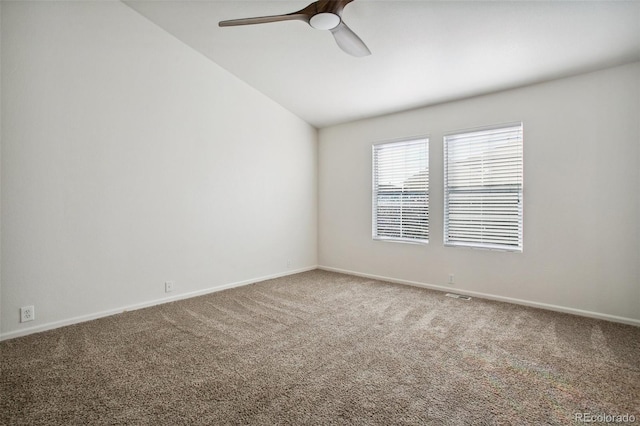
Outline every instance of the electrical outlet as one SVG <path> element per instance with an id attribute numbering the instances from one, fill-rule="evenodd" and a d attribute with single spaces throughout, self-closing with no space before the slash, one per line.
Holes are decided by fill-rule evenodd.
<path id="1" fill-rule="evenodd" d="M 291 267 L 291 261 L 289 258 L 286 263 L 288 269 L 289 268 Z"/>
<path id="2" fill-rule="evenodd" d="M 20 307 L 20 322 L 24 322 L 33 321 L 35 318 L 35 310 L 33 305 L 30 306 Z"/>
<path id="3" fill-rule="evenodd" d="M 449 285 L 453 285 L 455 282 L 455 278 L 453 273 L 450 273 L 448 277 L 448 283 Z"/>
<path id="4" fill-rule="evenodd" d="M 165 293 L 172 292 L 174 288 L 174 282 L 172 281 L 166 281 L 165 284 Z"/>

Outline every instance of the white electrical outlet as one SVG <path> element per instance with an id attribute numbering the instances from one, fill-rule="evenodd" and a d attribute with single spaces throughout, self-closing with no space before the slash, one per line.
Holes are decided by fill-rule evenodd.
<path id="1" fill-rule="evenodd" d="M 455 278 L 453 273 L 450 273 L 448 277 L 448 283 L 449 285 L 453 285 L 455 282 Z"/>
<path id="2" fill-rule="evenodd" d="M 289 258 L 286 263 L 288 269 L 289 268 L 291 267 L 291 261 Z"/>
<path id="3" fill-rule="evenodd" d="M 33 321 L 35 318 L 35 310 L 33 305 L 30 306 L 20 307 L 20 322 L 24 322 Z"/>
<path id="4" fill-rule="evenodd" d="M 174 288 L 174 282 L 172 281 L 166 281 L 165 284 L 165 293 L 172 292 Z"/>

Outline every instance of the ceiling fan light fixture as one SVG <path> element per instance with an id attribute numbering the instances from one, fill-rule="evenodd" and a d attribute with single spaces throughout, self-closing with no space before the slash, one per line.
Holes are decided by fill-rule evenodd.
<path id="1" fill-rule="evenodd" d="M 310 18 L 309 23 L 313 28 L 321 30 L 330 30 L 336 28 L 340 24 L 341 18 L 337 15 L 333 13 L 319 13 L 314 15 Z"/>

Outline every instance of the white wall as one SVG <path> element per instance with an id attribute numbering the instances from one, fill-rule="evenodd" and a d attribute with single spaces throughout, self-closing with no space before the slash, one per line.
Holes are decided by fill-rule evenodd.
<path id="1" fill-rule="evenodd" d="M 456 274 L 454 289 L 529 303 L 553 305 L 558 309 L 640 322 L 640 63 L 635 63 L 602 71 L 505 92 L 322 129 L 319 146 L 319 264 L 324 267 L 436 286 L 446 286 L 449 272 Z M 515 121 L 524 121 L 524 252 L 520 254 L 443 246 L 443 156 L 442 137 L 445 132 Z M 430 243 L 425 246 L 375 241 L 371 237 L 371 143 L 414 135 L 430 135 Z"/>
<path id="2" fill-rule="evenodd" d="M 2 1 L 0 1 L 0 82 L 2 81 Z M 2 275 L 1 271 L 2 257 L 2 248 L 0 243 L 0 335 L 2 328 L 2 288 L 1 279 Z M 1 180 L 1 174 L 2 165 L 1 158 L 2 136 L 2 114 L 0 113 L 0 213 L 1 211 L 1 187 L 2 189 Z M 0 110 L 1 112 L 2 106 L 2 88 L 0 83 Z M 2 224 L 1 213 L 0 216 L 0 242 L 2 238 Z"/>
<path id="3" fill-rule="evenodd" d="M 2 4 L 2 140 L 1 335 L 6 338 L 194 292 L 315 267 L 317 259 L 317 134 L 316 130 L 119 2 L 6 2 Z M 36 321 L 19 324 L 19 306 L 35 305 Z M 165 280 L 175 280 L 175 292 L 164 294 Z"/>

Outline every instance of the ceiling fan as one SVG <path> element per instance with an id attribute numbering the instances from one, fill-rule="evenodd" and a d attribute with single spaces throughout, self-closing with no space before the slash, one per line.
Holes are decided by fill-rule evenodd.
<path id="1" fill-rule="evenodd" d="M 371 55 L 370 51 L 364 43 L 344 22 L 341 17 L 344 7 L 354 0 L 319 0 L 298 11 L 286 14 L 242 19 L 227 20 L 219 22 L 220 27 L 236 26 L 295 20 L 303 21 L 309 24 L 313 28 L 321 30 L 327 30 L 331 32 L 340 48 L 347 53 L 353 56 L 360 57 Z"/>

